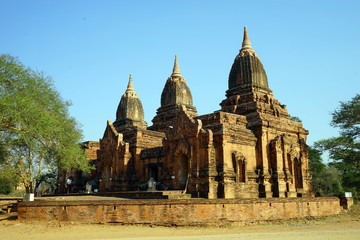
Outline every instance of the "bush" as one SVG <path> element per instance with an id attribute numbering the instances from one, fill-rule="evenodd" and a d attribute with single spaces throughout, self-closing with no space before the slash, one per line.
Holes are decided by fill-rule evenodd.
<path id="1" fill-rule="evenodd" d="M 4 177 L 0 177 L 0 194 L 6 194 L 6 195 L 11 193 L 14 189 L 13 181 L 11 179 Z"/>
<path id="2" fill-rule="evenodd" d="M 334 167 L 330 166 L 331 167 L 327 166 L 325 168 L 316 175 L 313 175 L 312 183 L 313 189 L 314 193 L 315 191 L 315 196 L 335 196 L 340 197 L 344 196 L 344 190 L 342 186 L 342 182 L 341 173 L 339 170 Z"/>

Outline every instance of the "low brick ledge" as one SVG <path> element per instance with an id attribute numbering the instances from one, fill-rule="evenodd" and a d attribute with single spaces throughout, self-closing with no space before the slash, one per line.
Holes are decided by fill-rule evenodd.
<path id="1" fill-rule="evenodd" d="M 294 218 L 317 217 L 327 216 L 337 214 L 341 212 L 340 202 L 338 198 L 327 197 L 325 198 L 302 198 L 238 199 L 169 199 L 109 200 L 87 200 L 65 201 L 50 201 L 40 200 L 32 202 L 23 202 L 18 205 L 18 216 L 20 220 L 25 221 L 65 221 L 87 223 L 110 223 L 133 224 L 176 225 L 218 225 L 239 224 L 254 222 L 284 220 Z"/>
<path id="2" fill-rule="evenodd" d="M 199 198 L 185 199 L 135 199 L 103 200 L 76 200 L 72 201 L 66 200 L 63 201 L 59 200 L 47 200 L 39 198 L 34 201 L 24 201 L 20 203 L 20 206 L 32 206 L 36 207 L 47 206 L 76 206 L 80 205 L 84 206 L 91 205 L 106 205 L 110 204 L 123 205 L 166 205 L 173 204 L 171 205 L 180 204 L 188 205 L 199 204 L 206 204 L 210 205 L 217 204 L 241 204 L 264 203 L 285 203 L 294 202 L 298 203 L 303 202 L 322 202 L 330 200 L 331 201 L 336 201 L 340 203 L 340 199 L 336 197 L 318 197 L 314 198 L 308 197 L 310 198 L 258 198 L 236 199 L 203 199 Z"/>

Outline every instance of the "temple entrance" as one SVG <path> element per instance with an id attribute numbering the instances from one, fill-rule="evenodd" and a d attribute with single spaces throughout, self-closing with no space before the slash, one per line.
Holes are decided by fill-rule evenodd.
<path id="1" fill-rule="evenodd" d="M 184 189 L 185 188 L 188 176 L 188 160 L 185 154 L 180 154 L 177 158 L 179 168 L 178 171 L 178 177 L 179 187 L 180 189 Z"/>
<path id="2" fill-rule="evenodd" d="M 246 169 L 245 162 L 245 158 L 243 154 L 238 152 L 234 152 L 232 155 L 232 158 L 233 168 L 236 175 L 236 182 L 245 182 L 245 175 Z"/>
<path id="3" fill-rule="evenodd" d="M 303 188 L 302 171 L 301 166 L 302 168 L 301 163 L 301 161 L 296 158 L 295 157 L 294 164 L 294 173 L 295 177 L 294 175 L 295 181 L 295 188 Z"/>
<path id="4" fill-rule="evenodd" d="M 158 180 L 158 166 L 155 164 L 149 164 L 148 167 L 148 175 L 149 179 L 152 178 L 157 182 Z"/>

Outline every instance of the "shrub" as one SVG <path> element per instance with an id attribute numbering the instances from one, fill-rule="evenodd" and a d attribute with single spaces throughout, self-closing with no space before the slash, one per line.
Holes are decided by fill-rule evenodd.
<path id="1" fill-rule="evenodd" d="M 14 185 L 12 180 L 8 178 L 5 177 L 1 177 L 0 175 L 0 194 L 6 194 L 6 195 L 10 193 L 14 190 Z"/>

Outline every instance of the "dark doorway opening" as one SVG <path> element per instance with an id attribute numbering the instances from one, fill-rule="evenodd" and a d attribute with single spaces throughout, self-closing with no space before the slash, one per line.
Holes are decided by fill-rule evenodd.
<path id="1" fill-rule="evenodd" d="M 178 174 L 179 182 L 181 189 L 185 188 L 188 176 L 188 160 L 186 156 L 187 155 L 182 154 L 178 157 L 179 169 Z"/>
<path id="2" fill-rule="evenodd" d="M 158 166 L 154 164 L 149 164 L 148 167 L 148 173 L 149 179 L 152 178 L 157 182 L 158 180 Z"/>

